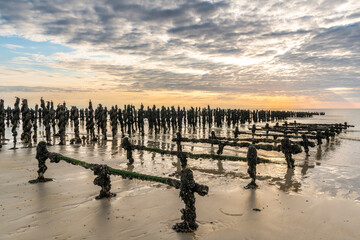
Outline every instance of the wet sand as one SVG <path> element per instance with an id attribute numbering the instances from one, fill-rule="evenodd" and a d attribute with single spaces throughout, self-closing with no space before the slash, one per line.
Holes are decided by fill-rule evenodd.
<path id="1" fill-rule="evenodd" d="M 243 162 L 220 161 L 205 159 L 188 159 L 188 165 L 194 172 L 195 181 L 209 186 L 210 190 L 208 195 L 203 197 L 196 195 L 197 220 L 200 228 L 193 234 L 176 233 L 171 227 L 182 220 L 180 210 L 184 205 L 179 196 L 179 190 L 157 183 L 125 179 L 111 175 L 112 189 L 118 196 L 109 200 L 94 200 L 101 188 L 93 184 L 94 174 L 89 170 L 62 162 L 57 164 L 47 161 L 48 169 L 44 177 L 54 178 L 53 182 L 31 184 L 27 182 L 37 177 L 37 162 L 35 158 L 36 148 L 23 148 L 20 143 L 17 150 L 8 150 L 13 146 L 11 141 L 0 150 L 0 239 L 181 239 L 360 239 L 360 158 L 359 151 L 360 123 L 353 122 L 358 127 L 342 134 L 320 148 L 310 148 L 310 158 L 303 153 L 295 155 L 296 170 L 287 170 L 282 153 L 274 152 L 258 151 L 258 155 L 278 162 L 280 164 L 259 164 L 257 168 L 258 190 L 247 190 L 243 188 L 251 181 L 246 173 L 247 164 Z M 108 141 L 84 145 L 50 146 L 48 150 L 91 163 L 107 164 L 113 168 L 126 169 L 141 173 L 167 177 L 176 177 L 180 169 L 180 163 L 175 156 L 158 154 L 135 150 L 133 155 L 135 160 L 133 168 L 128 169 L 126 154 L 120 147 L 120 138 L 112 141 L 110 135 Z M 176 146 L 171 140 L 175 132 L 157 135 L 146 133 L 145 138 L 136 133 L 132 138 L 138 144 L 170 150 L 175 150 Z M 216 152 L 217 146 L 212 147 L 208 144 L 198 144 L 184 143 L 184 151 L 196 153 L 207 153 Z M 182 135 L 188 137 L 203 138 L 208 136 L 209 131 L 184 129 Z M 223 155 L 246 156 L 246 148 L 225 147 Z M 329 116 L 305 120 L 309 122 L 339 122 L 352 120 Z M 218 136 L 230 137 L 232 133 L 227 129 L 213 128 Z M 67 130 L 67 139 L 71 139 L 73 130 L 70 125 Z M 6 128 L 6 137 L 11 136 L 10 128 Z M 249 125 L 244 125 L 240 129 L 246 129 Z M 41 141 L 43 133 L 38 133 Z M 83 124 L 80 132 L 84 134 Z"/>
<path id="2" fill-rule="evenodd" d="M 296 183 L 291 177 L 301 171 L 301 167 L 287 174 L 289 179 L 282 181 L 258 181 L 260 188 L 256 190 L 247 190 L 243 188 L 249 181 L 246 176 L 241 177 L 216 175 L 202 171 L 194 171 L 195 180 L 210 187 L 209 195 L 203 197 L 197 196 L 196 202 L 199 230 L 192 234 L 175 233 L 171 228 L 173 224 L 180 221 L 180 209 L 184 206 L 178 195 L 179 191 L 161 184 L 127 179 L 112 176 L 112 190 L 118 196 L 110 200 L 94 200 L 100 189 L 91 182 L 95 177 L 91 171 L 62 162 L 58 164 L 47 162 L 48 170 L 44 176 L 54 178 L 53 182 L 30 184 L 26 181 L 36 178 L 37 162 L 35 158 L 35 148 L 12 151 L 8 150 L 1 152 L 0 170 L 1 194 L 1 214 L 0 239 L 221 239 L 360 239 L 360 231 L 358 225 L 360 218 L 360 205 L 352 200 L 335 198 L 322 194 L 295 193 L 297 191 L 281 191 L 296 188 Z M 155 160 L 151 160 L 152 154 L 145 153 L 143 164 L 136 162 L 133 170 L 141 172 L 147 167 L 145 163 L 151 164 L 153 175 L 157 171 L 161 172 L 170 165 L 177 165 L 176 160 L 165 157 L 163 161 L 160 155 L 155 155 Z M 86 161 L 91 162 L 105 162 L 111 166 L 126 168 L 125 154 L 105 155 L 100 161 L 97 154 L 90 155 Z M 53 146 L 48 150 L 66 153 L 71 157 L 79 157 L 84 150 L 78 146 Z M 240 168 L 246 168 L 245 163 L 230 163 Z M 208 161 L 216 169 L 217 161 Z M 135 158 L 141 155 L 135 154 Z M 82 147 L 90 148 L 95 146 Z"/>

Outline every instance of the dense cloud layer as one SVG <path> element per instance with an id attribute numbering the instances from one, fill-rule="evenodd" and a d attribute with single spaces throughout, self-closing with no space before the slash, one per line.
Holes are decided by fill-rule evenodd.
<path id="1" fill-rule="evenodd" d="M 360 2 L 355 0 L 303 1 L 234 1 L 157 1 L 111 0 L 77 1 L 73 0 L 43 1 L 0 1 L 0 36 L 17 35 L 35 41 L 49 41 L 72 47 L 77 51 L 70 53 L 61 53 L 41 58 L 28 58 L 53 67 L 88 72 L 92 77 L 90 81 L 102 80 L 102 88 L 120 89 L 129 91 L 164 90 L 222 92 L 231 92 L 267 95 L 308 95 L 315 96 L 322 101 L 334 101 L 340 97 L 348 101 L 359 102 L 360 62 Z"/>

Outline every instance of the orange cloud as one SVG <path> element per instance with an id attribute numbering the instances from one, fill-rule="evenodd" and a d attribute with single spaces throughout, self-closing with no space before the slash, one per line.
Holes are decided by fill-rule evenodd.
<path id="1" fill-rule="evenodd" d="M 5 105 L 13 105 L 14 100 L 14 96 L 28 99 L 31 107 L 40 102 L 40 97 L 44 97 L 45 100 L 53 100 L 55 104 L 66 101 L 69 106 L 74 105 L 85 108 L 88 104 L 90 98 L 95 106 L 100 103 L 109 107 L 116 104 L 119 106 L 126 104 L 132 104 L 138 106 L 142 103 L 146 106 L 155 104 L 157 106 L 182 106 L 186 107 L 195 106 L 205 107 L 209 105 L 212 107 L 250 109 L 279 109 L 322 108 L 340 108 L 341 103 L 337 104 L 320 102 L 308 96 L 272 96 L 268 95 L 264 96 L 254 94 L 218 93 L 195 91 L 153 91 L 131 92 L 111 91 L 84 92 L 11 92 L 2 94 L 5 100 Z"/>

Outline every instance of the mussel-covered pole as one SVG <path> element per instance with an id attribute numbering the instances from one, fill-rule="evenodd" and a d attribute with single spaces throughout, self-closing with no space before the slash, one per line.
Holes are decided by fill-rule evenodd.
<path id="1" fill-rule="evenodd" d="M 269 130 L 270 128 L 269 123 L 266 123 L 265 127 L 266 133 L 267 136 L 269 134 Z"/>
<path id="2" fill-rule="evenodd" d="M 213 139 L 213 140 L 217 139 L 216 135 L 214 131 L 212 131 L 210 137 L 209 135 L 209 139 Z"/>
<path id="3" fill-rule="evenodd" d="M 101 131 L 103 136 L 103 140 L 107 140 L 107 111 L 108 113 L 107 108 L 106 106 L 105 108 L 103 108 L 100 114 L 101 120 Z"/>
<path id="4" fill-rule="evenodd" d="M 17 96 L 15 102 L 13 111 L 12 116 L 12 133 L 14 145 L 13 149 L 16 149 L 17 138 L 17 134 L 18 134 L 16 129 L 20 119 L 20 110 L 19 106 L 20 100 Z"/>
<path id="5" fill-rule="evenodd" d="M 219 155 L 223 154 L 223 151 L 224 147 L 228 144 L 227 140 L 226 142 L 219 141 L 218 146 L 219 147 L 217 153 Z"/>
<path id="6" fill-rule="evenodd" d="M 289 138 L 285 136 L 284 139 L 281 140 L 281 149 L 283 153 L 284 153 L 288 168 L 293 168 L 295 167 L 294 160 L 292 157 L 293 152 L 294 153 L 301 152 L 301 147 L 300 150 L 298 145 L 293 145 L 289 139 Z"/>
<path id="7" fill-rule="evenodd" d="M 5 115 L 4 100 L 2 99 L 0 99 L 0 144 L 2 139 L 5 139 Z"/>
<path id="8" fill-rule="evenodd" d="M 12 117 L 12 110 L 10 106 L 8 106 L 6 110 L 6 123 L 8 128 L 10 125 L 10 124 Z"/>
<path id="9" fill-rule="evenodd" d="M 79 112 L 78 108 L 75 107 L 74 116 L 74 126 L 75 138 L 75 142 L 77 143 L 81 143 L 81 140 L 79 130 Z"/>
<path id="10" fill-rule="evenodd" d="M 303 144 L 304 150 L 307 156 L 309 155 L 309 150 L 310 142 L 305 134 L 300 135 L 302 136 L 303 142 L 302 140 Z"/>
<path id="11" fill-rule="evenodd" d="M 251 182 L 246 186 L 244 187 L 247 189 L 255 189 L 259 186 L 255 183 L 256 179 L 256 174 L 257 156 L 257 151 L 256 149 L 252 144 L 248 149 L 247 155 L 248 169 L 247 171 L 250 176 L 251 180 Z"/>
<path id="12" fill-rule="evenodd" d="M 49 121 L 49 126 L 51 122 L 51 124 L 52 130 L 54 135 L 56 135 L 56 120 L 58 113 L 58 108 L 55 112 L 54 105 L 53 101 L 49 101 L 51 102 L 47 102 L 48 115 L 50 120 Z"/>
<path id="13" fill-rule="evenodd" d="M 145 119 L 144 107 L 142 103 L 141 106 L 139 110 L 138 111 L 138 128 L 141 133 L 141 134 L 143 137 L 145 133 L 144 130 L 144 117 Z"/>
<path id="14" fill-rule="evenodd" d="M 324 135 L 327 142 L 327 144 L 330 140 L 330 137 L 332 134 L 328 128 L 326 128 L 323 135 Z M 332 127 L 330 128 L 333 130 L 334 130 Z M 335 135 L 334 133 L 333 135 Z"/>
<path id="15" fill-rule="evenodd" d="M 185 169 L 187 166 L 187 158 L 186 153 L 185 153 L 181 151 L 179 151 L 177 155 L 178 159 L 179 158 L 181 165 L 182 169 Z"/>
<path id="16" fill-rule="evenodd" d="M 127 152 L 128 165 L 130 165 L 134 163 L 134 160 L 132 156 L 132 152 L 134 148 L 133 147 L 129 139 L 127 138 L 129 137 L 124 137 L 122 140 L 121 147 L 125 149 Z"/>
<path id="17" fill-rule="evenodd" d="M 37 143 L 37 131 L 38 127 L 37 124 L 37 120 L 35 120 L 33 124 L 33 129 L 34 133 L 32 139 L 33 137 L 33 142 L 36 143 Z"/>
<path id="18" fill-rule="evenodd" d="M 176 137 L 175 141 L 177 146 L 177 151 L 182 151 L 181 140 L 182 140 L 182 136 L 180 132 L 178 132 L 176 133 Z"/>
<path id="19" fill-rule="evenodd" d="M 35 104 L 34 113 L 34 122 L 36 122 L 38 118 L 39 112 L 39 108 L 38 104 Z"/>
<path id="20" fill-rule="evenodd" d="M 181 209 L 182 217 L 183 222 L 178 223 L 173 226 L 173 229 L 178 232 L 193 232 L 198 228 L 198 224 L 196 223 L 195 192 L 202 196 L 208 195 L 209 187 L 202 185 L 198 185 L 194 180 L 192 169 L 186 168 L 181 171 L 180 195 L 180 198 L 185 202 L 185 208 Z"/>
<path id="21" fill-rule="evenodd" d="M 238 137 L 240 133 L 238 126 L 236 126 L 234 133 L 234 137 L 235 139 L 238 138 Z"/>
<path id="22" fill-rule="evenodd" d="M 80 118 L 82 124 L 85 118 L 84 111 L 84 110 L 85 109 L 80 109 L 79 113 L 80 111 Z"/>
<path id="23" fill-rule="evenodd" d="M 320 148 L 322 143 L 322 138 L 324 137 L 319 129 L 318 131 L 317 129 L 316 137 L 317 141 L 317 144 Z"/>
<path id="24" fill-rule="evenodd" d="M 31 115 L 30 110 L 28 106 L 27 99 L 23 99 L 22 102 L 21 112 L 22 114 L 23 132 L 21 135 L 21 140 L 22 140 L 26 143 L 31 143 L 31 130 L 32 126 L 31 119 Z"/>
<path id="25" fill-rule="evenodd" d="M 116 107 L 112 106 L 111 110 L 109 111 L 111 127 L 112 129 L 112 135 L 113 139 L 115 139 L 117 132 L 118 125 L 117 118 L 117 105 Z"/>
<path id="26" fill-rule="evenodd" d="M 90 140 L 92 141 L 96 141 L 95 132 L 94 114 L 94 110 L 93 109 L 91 99 L 89 102 L 88 115 L 86 119 L 86 124 L 87 134 Z"/>
<path id="27" fill-rule="evenodd" d="M 41 107 L 43 115 L 43 123 L 45 127 L 46 141 L 49 145 L 51 141 L 51 138 L 50 133 L 51 135 L 50 121 L 51 121 L 49 109 L 50 109 L 49 101 L 47 106 L 45 106 L 45 102 L 42 97 L 41 100 Z M 54 133 L 55 135 L 55 132 Z"/>
<path id="28" fill-rule="evenodd" d="M 12 118 L 15 122 L 16 120 L 16 124 L 19 124 L 20 120 L 20 109 L 19 105 L 20 103 L 20 98 L 16 97 L 14 98 L 16 99 L 14 104 L 14 108 L 12 112 Z"/>
<path id="29" fill-rule="evenodd" d="M 53 180 L 50 178 L 45 178 L 44 175 L 45 171 L 46 173 L 47 167 L 45 161 L 50 157 L 51 153 L 49 153 L 46 147 L 47 143 L 43 141 L 42 141 L 37 145 L 36 152 L 36 158 L 38 161 L 38 169 L 37 174 L 38 172 L 38 178 L 33 180 L 30 180 L 29 183 L 35 183 L 51 181 Z"/>
<path id="30" fill-rule="evenodd" d="M 66 113 L 65 102 L 63 105 L 59 105 L 58 108 L 59 123 L 58 121 L 59 132 L 60 140 L 59 145 L 66 145 L 65 132 L 66 125 L 67 121 L 66 117 Z"/>
<path id="31" fill-rule="evenodd" d="M 97 126 L 97 134 L 99 137 L 100 133 L 100 129 L 102 125 L 102 114 L 103 108 L 101 104 L 99 104 L 97 108 L 95 110 L 95 119 Z"/>
<path id="32" fill-rule="evenodd" d="M 256 126 L 257 125 L 253 124 L 251 130 L 253 138 L 254 137 L 256 132 Z"/>
<path id="33" fill-rule="evenodd" d="M 70 141 L 71 144 L 75 143 L 76 144 L 81 144 L 82 141 L 81 140 L 79 130 L 79 112 L 78 108 L 73 106 L 71 109 L 71 117 L 74 123 L 74 133 L 75 137 L 72 139 Z"/>
<path id="34" fill-rule="evenodd" d="M 95 198 L 98 199 L 115 197 L 116 195 L 117 194 L 113 193 L 110 192 L 111 188 L 111 183 L 109 173 L 109 167 L 106 165 L 97 164 L 93 164 L 93 169 L 94 175 L 97 175 L 93 182 L 96 185 L 100 186 L 101 188 L 99 195 Z"/>

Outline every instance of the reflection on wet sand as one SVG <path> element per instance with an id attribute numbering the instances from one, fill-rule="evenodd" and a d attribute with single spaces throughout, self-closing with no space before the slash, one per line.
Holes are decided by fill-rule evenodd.
<path id="1" fill-rule="evenodd" d="M 111 141 L 112 143 L 111 148 L 112 152 L 113 152 L 117 151 L 118 147 L 118 142 L 117 138 L 115 138 Z"/>
<path id="2" fill-rule="evenodd" d="M 250 177 L 246 174 L 247 163 L 204 159 L 189 161 L 189 167 L 194 170 L 194 175 L 199 182 L 209 184 L 212 193 L 206 198 L 197 198 L 197 207 L 200 225 L 199 231 L 195 234 L 177 234 L 172 232 L 171 225 L 181 218 L 177 210 L 182 207 L 177 191 L 160 185 L 156 187 L 150 182 L 131 181 L 127 179 L 112 178 L 114 190 L 117 189 L 118 197 L 111 200 L 96 201 L 92 199 L 99 190 L 92 183 L 94 177 L 91 171 L 81 175 L 81 190 L 87 190 L 82 193 L 67 176 L 54 175 L 56 173 L 65 173 L 71 168 L 76 173 L 78 169 L 60 164 L 56 168 L 49 164 L 49 177 L 58 177 L 57 182 L 33 186 L 32 199 L 37 202 L 28 204 L 33 207 L 37 222 L 45 233 L 48 227 L 74 225 L 85 233 L 76 235 L 78 228 L 71 232 L 79 238 L 59 234 L 58 239 L 70 238 L 79 239 L 83 238 L 110 239 L 124 235 L 128 238 L 146 238 L 146 236 L 157 236 L 150 239 L 201 239 L 212 231 L 234 228 L 245 229 L 243 219 L 247 217 L 260 219 L 268 215 L 283 216 L 289 213 L 283 209 L 284 201 L 281 206 L 276 205 L 279 194 L 291 209 L 291 218 L 298 213 L 292 220 L 301 219 L 295 223 L 303 224 L 302 219 L 314 216 L 322 216 L 325 212 L 299 214 L 302 210 L 311 208 L 315 211 L 325 204 L 303 205 L 299 208 L 297 204 L 303 197 L 318 192 L 321 184 L 326 194 L 333 188 L 336 196 L 341 196 L 345 189 L 349 190 L 348 198 L 355 199 L 359 196 L 354 194 L 358 186 L 345 177 L 353 178 L 352 169 L 345 166 L 346 161 L 340 161 L 341 168 L 336 164 L 335 157 L 340 160 L 343 154 L 351 148 L 349 140 L 334 141 L 322 144 L 322 148 L 312 148 L 310 157 L 302 153 L 295 156 L 297 163 L 295 170 L 286 170 L 286 166 L 281 164 L 259 164 L 259 174 L 256 179 L 260 181 L 260 190 L 244 190 L 243 187 Z M 121 141 L 120 134 L 109 142 L 103 141 L 80 145 L 52 146 L 50 151 L 59 152 L 86 161 L 97 163 L 103 163 L 123 169 L 166 177 L 174 173 L 174 179 L 181 170 L 181 163 L 176 156 L 164 155 L 137 150 L 134 151 L 135 164 L 127 167 L 125 152 L 120 146 Z M 132 135 L 132 139 L 139 145 L 153 146 L 169 150 L 176 150 L 176 145 L 171 141 L 176 131 L 167 131 L 166 134 L 159 133 L 142 136 L 138 134 Z M 23 161 L 21 168 L 34 173 L 36 169 L 34 158 L 22 160 L 35 153 L 34 149 L 21 150 L 0 152 L 17 160 L 12 162 L 11 166 Z M 220 136 L 232 137 L 232 132 L 225 128 L 203 129 L 183 129 L 184 137 L 193 136 L 207 138 L 212 129 Z M 215 153 L 217 145 L 207 147 L 187 144 L 184 149 L 206 153 Z M 285 164 L 283 155 L 262 152 L 259 153 Z M 26 190 L 27 185 L 3 181 L 4 184 L 16 189 Z M 231 204 L 225 203 L 227 207 L 221 215 L 213 214 L 225 204 L 217 199 L 225 200 L 232 199 Z M 342 221 L 349 218 L 344 214 L 337 224 L 343 224 L 344 233 L 358 233 L 354 231 L 347 231 L 348 224 Z M 136 210 L 136 217 L 130 220 L 114 216 L 120 208 L 123 216 L 132 216 Z M 240 156 L 244 156 L 245 151 L 229 147 L 226 152 L 234 151 Z M 230 215 L 225 212 L 244 212 L 243 208 L 254 214 L 234 214 Z M 30 215 L 14 208 L 14 213 L 19 214 L 24 218 Z M 312 170 L 314 162 L 325 163 L 322 167 Z M 89 220 L 84 223 L 80 221 L 70 221 L 76 216 Z M 277 229 L 279 225 L 270 225 L 278 220 L 274 217 L 269 225 L 271 229 Z M 11 205 L 19 199 L 7 194 Z M 302 193 L 287 199 L 287 195 L 292 191 Z M 13 232 L 21 224 L 9 223 Z M 262 210 L 266 202 L 273 209 L 270 215 L 270 209 Z M 296 224 L 289 224 L 288 230 L 296 229 Z M 254 208 L 262 209 L 261 213 L 252 212 Z M 7 174 L 4 170 L 0 176 L 3 180 Z M 28 227 L 30 233 L 39 232 Z M 78 204 L 74 207 L 68 208 L 74 202 Z M 338 152 L 340 143 L 342 152 Z M 19 235 L 18 240 L 26 234 Z M 87 196 L 86 204 L 82 203 Z M 50 208 L 50 211 L 39 212 Z M 254 232 L 260 231 L 255 227 Z M 52 222 L 48 221 L 51 216 Z M 138 213 L 143 214 L 141 218 Z M 12 220 L 11 216 L 6 218 Z"/>
<path id="3" fill-rule="evenodd" d="M 210 174 L 221 175 L 225 176 L 226 177 L 238 178 L 245 179 L 249 179 L 249 176 L 245 173 L 240 172 L 226 171 L 223 169 L 221 170 L 220 168 L 216 169 L 206 169 L 194 166 L 188 166 L 190 169 L 204 173 Z"/>
<path id="4" fill-rule="evenodd" d="M 322 156 L 322 150 L 320 146 L 317 148 L 316 158 L 317 160 L 321 160 Z M 320 163 L 317 163 L 317 165 L 320 165 Z"/>
<path id="5" fill-rule="evenodd" d="M 316 160 L 321 160 L 328 154 L 330 150 L 333 151 L 335 150 L 333 145 L 335 144 L 332 142 L 327 142 L 322 146 L 325 148 L 323 148 L 320 146 L 318 146 L 316 154 Z M 316 165 L 319 166 L 321 165 L 321 162 L 316 162 Z"/>
<path id="6" fill-rule="evenodd" d="M 215 150 L 213 144 L 211 144 L 210 153 L 211 154 L 215 154 Z"/>
<path id="7" fill-rule="evenodd" d="M 305 176 L 309 168 L 309 157 L 310 156 L 306 155 L 301 171 L 301 173 L 304 177 Z"/>
<path id="8" fill-rule="evenodd" d="M 301 184 L 301 183 L 293 179 L 294 175 L 294 169 L 287 169 L 287 171 L 284 178 L 285 182 L 277 182 L 277 183 L 282 191 L 286 191 L 291 190 L 295 192 L 297 192 L 300 190 Z"/>
<path id="9" fill-rule="evenodd" d="M 223 167 L 222 161 L 220 160 L 219 159 L 217 164 L 218 168 L 218 172 L 220 173 L 224 173 L 225 171 Z"/>
<path id="10" fill-rule="evenodd" d="M 249 192 L 248 205 L 248 209 L 250 210 L 254 210 L 255 212 L 258 208 L 259 207 L 258 204 L 256 196 L 256 190 L 254 189 L 249 189 L 250 193 Z"/>
<path id="11" fill-rule="evenodd" d="M 182 169 L 181 164 L 181 162 L 179 158 L 175 158 L 178 160 L 175 162 L 173 160 L 172 165 L 177 168 L 176 169 L 173 173 L 169 174 L 169 178 L 170 177 L 180 178 Z M 174 160 L 174 158 L 171 159 Z"/>
<path id="12" fill-rule="evenodd" d="M 330 152 L 328 151 L 330 150 L 334 150 L 333 145 L 335 143 L 331 142 L 332 143 L 328 142 L 325 144 L 324 145 L 325 149 L 324 147 L 324 153 Z"/>
<path id="13" fill-rule="evenodd" d="M 40 183 L 33 186 L 38 190 L 36 190 L 37 194 L 37 200 L 35 202 L 39 203 L 39 211 L 45 208 L 46 208 L 46 201 L 43 200 L 47 197 L 48 192 L 47 191 L 47 186 L 44 184 Z"/>
<path id="14" fill-rule="evenodd" d="M 95 221 L 96 225 L 93 227 L 96 229 L 95 234 L 96 232 L 97 239 L 106 239 L 109 237 L 110 227 L 108 223 L 108 221 L 111 217 L 111 208 L 112 208 L 110 200 L 106 200 L 104 201 L 97 201 L 98 203 L 97 213 L 95 216 Z"/>
<path id="15" fill-rule="evenodd" d="M 127 165 L 127 171 L 133 172 L 131 171 L 134 169 L 134 165 L 130 164 L 131 165 Z"/>
<path id="16" fill-rule="evenodd" d="M 139 151 L 139 157 L 141 165 L 145 164 L 144 163 L 144 151 Z"/>

